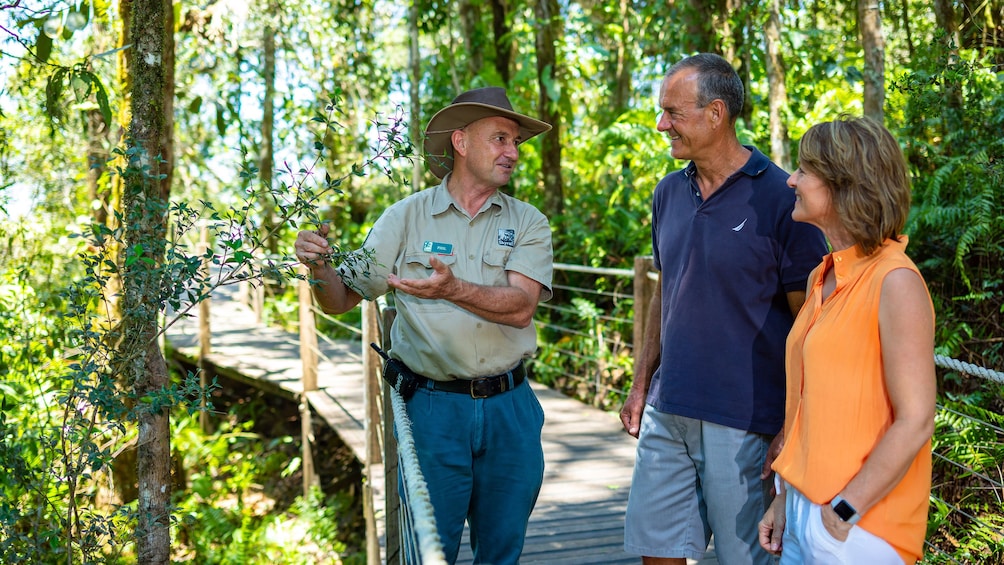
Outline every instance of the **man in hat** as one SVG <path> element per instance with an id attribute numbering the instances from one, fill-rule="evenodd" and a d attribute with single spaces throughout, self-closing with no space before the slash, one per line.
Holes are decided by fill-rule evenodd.
<path id="1" fill-rule="evenodd" d="M 509 181 L 519 157 L 519 143 L 550 129 L 549 125 L 514 111 L 502 88 L 490 87 L 466 91 L 432 117 L 426 130 L 425 148 L 430 169 L 441 182 L 434 188 L 418 192 L 390 206 L 375 223 L 363 245 L 365 266 L 333 268 L 323 257 L 332 250 L 326 239 L 328 228 L 299 232 L 295 246 L 298 259 L 310 267 L 316 300 L 327 313 L 343 313 L 365 300 L 394 291 L 397 314 L 391 330 L 392 380 L 406 397 L 408 389 L 415 391 L 406 402 L 421 468 L 428 486 L 438 530 L 448 562 L 456 561 L 466 520 L 476 563 L 515 564 L 521 553 L 528 521 L 543 479 L 543 456 L 540 439 L 544 412 L 527 382 L 524 361 L 536 351 L 536 333 L 532 321 L 538 302 L 551 298 L 552 260 L 551 233 L 547 218 L 531 205 L 498 191 Z"/>

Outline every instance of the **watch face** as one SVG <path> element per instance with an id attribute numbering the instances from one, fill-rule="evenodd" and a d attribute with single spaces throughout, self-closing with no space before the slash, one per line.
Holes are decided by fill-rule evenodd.
<path id="1" fill-rule="evenodd" d="M 835 505 L 833 505 L 833 509 L 840 519 L 846 522 L 853 518 L 856 512 L 846 501 L 841 500 Z"/>

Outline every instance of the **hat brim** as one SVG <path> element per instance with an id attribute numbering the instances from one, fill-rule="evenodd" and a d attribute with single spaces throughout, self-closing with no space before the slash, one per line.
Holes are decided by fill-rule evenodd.
<path id="1" fill-rule="evenodd" d="M 436 113 L 430 121 L 425 131 L 424 148 L 427 163 L 431 172 L 440 180 L 453 169 L 453 150 L 451 140 L 452 132 L 478 120 L 490 117 L 503 117 L 512 119 L 519 124 L 521 137 L 523 142 L 535 136 L 550 130 L 551 125 L 525 115 L 503 109 L 492 105 L 471 102 L 450 105 Z"/>

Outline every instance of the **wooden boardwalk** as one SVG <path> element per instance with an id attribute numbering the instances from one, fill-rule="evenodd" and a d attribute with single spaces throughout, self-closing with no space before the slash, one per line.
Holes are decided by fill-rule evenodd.
<path id="1" fill-rule="evenodd" d="M 545 457 L 544 483 L 530 523 L 521 564 L 599 564 L 640 563 L 640 559 L 623 553 L 623 518 L 633 469 L 635 440 L 623 432 L 617 416 L 582 403 L 531 381 L 545 412 L 543 446 Z M 254 313 L 236 301 L 214 299 L 211 304 L 212 347 L 208 361 L 221 373 L 241 378 L 269 391 L 294 399 L 302 394 L 298 336 L 256 323 Z M 366 457 L 361 340 L 320 343 L 321 356 L 317 391 L 307 395 L 313 410 L 333 428 L 364 464 Z M 169 328 L 166 339 L 174 353 L 192 360 L 198 356 L 197 319 L 191 317 Z M 372 480 L 379 523 L 384 506 L 382 466 L 374 466 Z M 471 554 L 465 540 L 458 563 L 471 563 Z M 711 551 L 702 563 L 716 564 Z"/>

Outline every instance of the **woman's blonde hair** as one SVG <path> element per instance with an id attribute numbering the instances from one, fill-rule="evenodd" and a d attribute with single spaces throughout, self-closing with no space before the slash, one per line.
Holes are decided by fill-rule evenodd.
<path id="1" fill-rule="evenodd" d="M 813 125 L 800 140 L 799 166 L 820 178 L 830 190 L 832 203 L 840 221 L 853 239 L 861 246 L 866 254 L 871 254 L 888 238 L 898 239 L 908 216 L 910 205 L 910 183 L 902 150 L 893 136 L 883 125 L 868 117 L 841 116 L 836 120 Z"/>

